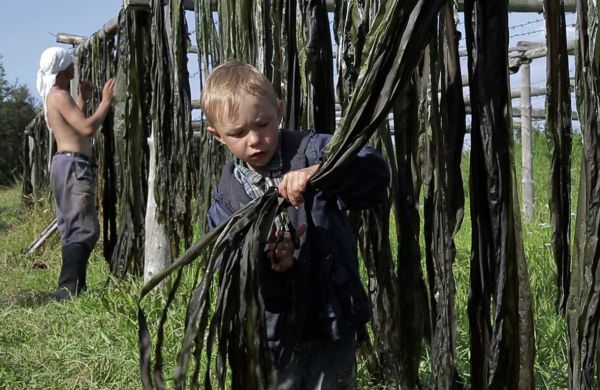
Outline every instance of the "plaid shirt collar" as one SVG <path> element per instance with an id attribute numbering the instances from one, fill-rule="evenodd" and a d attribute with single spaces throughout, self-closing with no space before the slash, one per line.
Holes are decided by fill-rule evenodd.
<path id="1" fill-rule="evenodd" d="M 251 169 L 240 159 L 235 159 L 233 175 L 243 186 L 246 193 L 251 199 L 255 199 L 263 195 L 267 189 L 273 186 L 277 186 L 282 181 L 282 163 L 281 140 L 281 130 L 279 133 L 278 147 L 274 155 L 269 163 L 269 176 L 264 176 Z M 282 231 L 291 229 L 290 218 L 285 210 L 275 217 L 273 229 Z"/>
<path id="2" fill-rule="evenodd" d="M 281 146 L 281 130 L 279 133 L 278 147 L 269 164 L 269 172 L 268 176 L 264 176 L 258 172 L 248 168 L 247 164 L 240 159 L 236 158 L 234 165 L 234 176 L 244 187 L 245 191 L 251 199 L 255 199 L 263 195 L 266 190 L 272 186 L 277 186 L 281 180 L 282 176 L 282 154 L 280 144 Z"/>

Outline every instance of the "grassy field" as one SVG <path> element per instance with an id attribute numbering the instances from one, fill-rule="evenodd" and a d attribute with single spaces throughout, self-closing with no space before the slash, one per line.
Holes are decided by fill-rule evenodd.
<path id="1" fill-rule="evenodd" d="M 51 298 L 60 266 L 60 243 L 56 234 L 35 254 L 28 257 L 21 252 L 53 219 L 53 212 L 47 201 L 33 210 L 26 211 L 20 208 L 20 187 L 0 188 L 0 389 L 127 389 L 140 388 L 138 362 L 136 301 L 141 285 L 139 280 L 112 281 L 99 249 L 94 252 L 89 269 L 89 292 L 72 302 L 56 303 Z M 536 212 L 533 222 L 523 224 L 523 235 L 533 297 L 537 349 L 536 372 L 536 387 L 552 389 L 567 388 L 567 345 L 565 321 L 555 314 L 555 266 L 552 256 L 548 204 L 549 151 L 543 136 L 536 132 L 535 147 Z M 469 278 L 470 234 L 471 228 L 467 197 L 465 217 L 457 242 L 457 257 L 454 269 L 457 289 L 458 342 L 457 362 L 461 376 L 468 381 L 469 364 L 468 327 L 466 308 Z M 182 332 L 183 305 L 180 300 L 173 310 L 174 319 L 168 322 L 165 372 L 168 378 L 172 371 L 170 366 Z M 157 295 L 144 304 L 151 324 L 156 324 L 163 298 Z M 581 149 L 580 137 L 574 140 L 573 188 L 577 189 L 578 173 Z M 429 375 L 426 350 L 422 366 L 422 376 L 426 388 Z M 361 371 L 359 379 L 360 388 L 367 388 L 368 377 Z M 463 172 L 468 172 L 468 156 L 464 156 Z M 517 150 L 516 161 L 521 161 Z"/>

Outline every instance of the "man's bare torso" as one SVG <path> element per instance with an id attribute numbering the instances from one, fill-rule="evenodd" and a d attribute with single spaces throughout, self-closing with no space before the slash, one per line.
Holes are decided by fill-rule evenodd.
<path id="1" fill-rule="evenodd" d="M 63 104 L 68 99 L 68 105 L 72 105 L 71 109 L 78 108 L 74 100 L 68 92 L 55 86 L 51 90 L 48 94 L 47 99 L 47 118 L 48 124 L 53 133 L 57 143 L 57 147 L 58 151 L 66 151 L 82 153 L 91 157 L 91 138 L 80 133 L 65 120 L 58 107 L 59 104 Z"/>

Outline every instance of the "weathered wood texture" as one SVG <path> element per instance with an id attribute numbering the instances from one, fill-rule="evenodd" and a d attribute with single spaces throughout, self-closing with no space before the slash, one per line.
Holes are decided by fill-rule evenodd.
<path id="1" fill-rule="evenodd" d="M 509 12 L 543 12 L 543 0 L 511 0 L 509 3 Z M 74 41 L 82 37 L 77 38 L 71 34 L 61 33 L 57 33 L 57 42 L 61 43 L 76 44 L 89 44 L 87 39 L 78 42 Z M 116 17 L 107 22 L 96 34 L 107 35 L 116 33 L 118 18 Z M 143 6 L 144 3 L 147 3 L 149 8 L 150 0 L 124 0 L 124 5 L 127 7 L 128 3 L 135 7 Z M 575 0 L 564 0 L 565 12 L 576 12 Z M 192 11 L 194 10 L 194 0 L 184 0 L 184 9 Z M 334 8 L 334 0 L 327 0 L 327 7 L 328 11 L 332 11 Z M 464 2 L 463 0 L 458 1 L 459 10 L 463 11 Z"/>
<path id="2" fill-rule="evenodd" d="M 144 283 L 146 283 L 155 275 L 167 268 L 171 263 L 168 238 L 163 224 L 158 221 L 156 212 L 157 206 L 156 199 L 154 195 L 154 191 L 148 191 L 145 220 L 144 273 Z M 156 170 L 156 156 L 153 135 L 148 138 L 149 154 L 148 188 L 154 188 L 155 184 Z M 164 287 L 164 282 L 161 282 L 158 287 L 160 288 Z"/>
<path id="3" fill-rule="evenodd" d="M 531 221 L 534 210 L 534 185 L 533 170 L 532 147 L 532 123 L 531 111 L 532 111 L 530 91 L 530 63 L 524 63 L 521 67 L 521 97 L 520 101 L 521 109 L 521 138 L 522 160 L 522 210 L 525 220 Z"/>

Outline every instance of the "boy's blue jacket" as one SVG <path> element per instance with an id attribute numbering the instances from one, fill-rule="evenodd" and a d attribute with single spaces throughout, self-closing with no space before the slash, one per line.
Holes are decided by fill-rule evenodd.
<path id="1" fill-rule="evenodd" d="M 284 366 L 289 362 L 296 344 L 301 341 L 320 340 L 336 340 L 353 337 L 356 329 L 370 319 L 371 311 L 369 302 L 359 277 L 355 238 L 345 211 L 368 208 L 382 201 L 386 195 L 389 178 L 389 168 L 378 151 L 366 145 L 343 174 L 346 179 L 344 186 L 326 194 L 310 187 L 305 194 L 303 206 L 296 209 L 290 206 L 287 211 L 294 226 L 308 225 L 307 231 L 300 239 L 300 248 L 296 251 L 294 265 L 286 272 L 275 272 L 270 269 L 267 258 L 261 259 L 265 266 L 265 276 L 262 288 L 266 312 L 267 336 L 278 367 Z M 321 163 L 323 150 L 331 136 L 312 132 L 281 131 L 282 173 Z M 251 200 L 233 174 L 234 162 L 230 160 L 223 169 L 221 180 L 213 192 L 213 203 L 208 213 L 209 226 L 212 230 Z"/>

